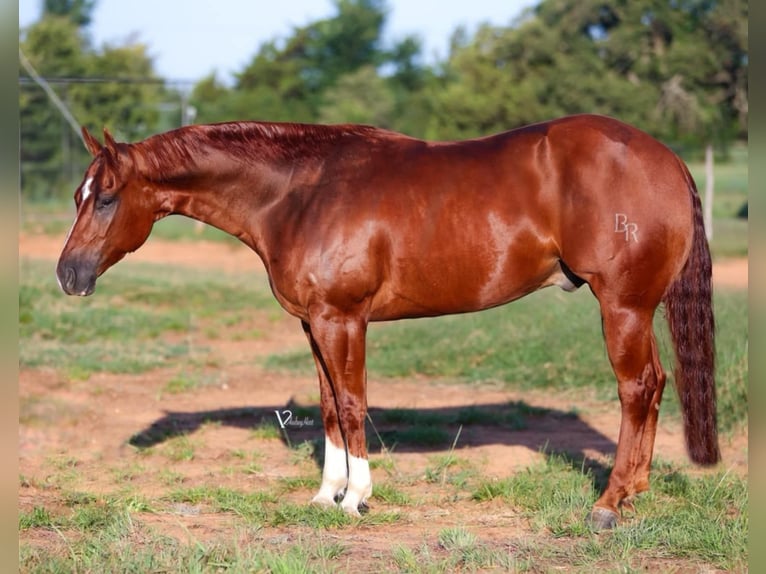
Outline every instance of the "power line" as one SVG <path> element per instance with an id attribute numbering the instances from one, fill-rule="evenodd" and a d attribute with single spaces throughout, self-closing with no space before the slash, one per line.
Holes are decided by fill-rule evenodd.
<path id="1" fill-rule="evenodd" d="M 83 136 L 80 129 L 80 125 L 64 103 L 53 90 L 45 79 L 40 76 L 24 54 L 20 47 L 19 54 L 20 62 L 31 77 L 45 92 L 56 107 L 60 112 L 83 143 L 87 147 Z"/>
<path id="2" fill-rule="evenodd" d="M 37 76 L 50 85 L 89 84 L 143 84 L 188 87 L 195 85 L 198 81 L 183 79 L 166 79 L 150 77 L 81 77 Z M 18 80 L 20 85 L 28 85 L 36 82 L 34 77 L 20 76 Z"/>

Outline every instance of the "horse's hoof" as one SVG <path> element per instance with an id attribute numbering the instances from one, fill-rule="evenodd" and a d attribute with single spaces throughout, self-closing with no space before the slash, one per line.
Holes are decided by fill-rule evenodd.
<path id="1" fill-rule="evenodd" d="M 619 517 L 617 513 L 603 508 L 595 507 L 588 516 L 586 521 L 594 531 L 608 530 L 613 528 L 616 526 Z"/>

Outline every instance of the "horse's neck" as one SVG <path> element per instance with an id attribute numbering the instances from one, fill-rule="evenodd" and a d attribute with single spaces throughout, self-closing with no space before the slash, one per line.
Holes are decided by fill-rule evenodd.
<path id="1" fill-rule="evenodd" d="M 186 172 L 175 172 L 170 180 L 157 184 L 157 193 L 161 200 L 161 215 L 180 214 L 216 227 L 238 238 L 253 249 L 259 252 L 260 219 L 264 209 L 272 200 L 274 181 L 280 176 L 264 167 L 222 160 L 212 165 L 203 164 L 190 166 Z M 265 185 L 267 179 L 270 185 Z"/>

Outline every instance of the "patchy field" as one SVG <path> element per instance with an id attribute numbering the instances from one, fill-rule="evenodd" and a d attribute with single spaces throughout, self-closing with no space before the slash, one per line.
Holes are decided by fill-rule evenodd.
<path id="1" fill-rule="evenodd" d="M 658 432 L 653 486 L 615 531 L 594 535 L 582 520 L 603 485 L 618 436 L 619 414 L 597 323 L 587 302 L 552 293 L 520 309 L 494 332 L 483 320 L 434 324 L 435 339 L 415 325 L 382 327 L 371 337 L 370 420 L 368 427 L 374 488 L 370 511 L 359 520 L 307 506 L 319 482 L 323 435 L 316 405 L 319 392 L 309 365 L 302 366 L 306 343 L 299 325 L 272 302 L 258 259 L 241 247 L 226 243 L 153 241 L 101 279 L 96 295 L 84 301 L 58 295 L 52 270 L 61 240 L 41 235 L 21 237 L 21 323 L 19 533 L 22 572 L 330 572 L 659 571 L 747 571 L 747 395 L 746 264 L 741 260 L 716 265 L 716 283 L 720 286 L 719 343 L 724 462 L 717 469 L 701 470 L 688 465 L 670 387 Z M 542 340 L 534 325 L 574 330 L 569 341 Z M 515 361 L 502 361 L 491 353 L 492 345 L 512 344 Z M 280 430 L 276 411 L 290 410 L 296 423 Z M 578 345 L 596 348 L 585 358 L 565 354 Z M 415 345 L 432 350 L 421 354 L 405 353 Z M 513 338 L 512 321 L 527 337 Z M 514 371 L 519 360 L 535 368 Z"/>

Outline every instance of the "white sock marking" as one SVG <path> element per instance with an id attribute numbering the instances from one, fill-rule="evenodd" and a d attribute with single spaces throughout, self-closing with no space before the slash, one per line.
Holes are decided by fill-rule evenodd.
<path id="1" fill-rule="evenodd" d="M 348 455 L 349 472 L 348 487 L 341 506 L 346 513 L 353 515 L 359 515 L 358 506 L 365 502 L 372 492 L 372 484 L 368 459 Z"/>
<path id="2" fill-rule="evenodd" d="M 339 447 L 333 444 L 329 437 L 325 435 L 325 456 L 322 482 L 319 490 L 312 502 L 325 506 L 331 506 L 335 505 L 334 497 L 345 488 L 347 483 L 347 463 L 345 447 Z"/>

